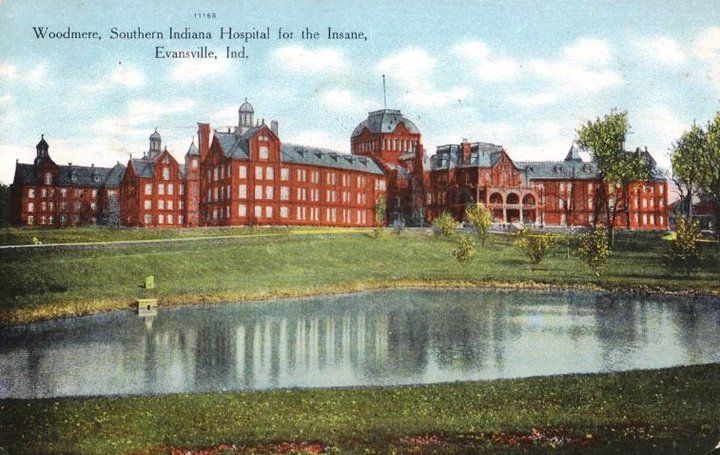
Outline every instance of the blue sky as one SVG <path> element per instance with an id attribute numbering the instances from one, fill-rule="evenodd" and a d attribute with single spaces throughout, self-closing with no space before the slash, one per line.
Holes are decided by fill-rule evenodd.
<path id="1" fill-rule="evenodd" d="M 0 0 L 0 182 L 11 182 L 15 159 L 31 162 L 40 133 L 45 133 L 53 158 L 60 163 L 110 165 L 147 150 L 147 138 L 157 125 L 168 148 L 181 159 L 194 135 L 196 122 L 206 121 L 218 127 L 237 124 L 237 109 L 246 96 L 255 107 L 257 118 L 278 119 L 282 141 L 318 145 L 348 151 L 350 132 L 371 110 L 382 108 L 381 74 L 387 74 L 388 107 L 399 108 L 420 127 L 429 154 L 439 145 L 465 139 L 501 143 L 515 160 L 562 159 L 580 123 L 615 108 L 629 110 L 632 131 L 628 146 L 646 146 L 663 165 L 670 145 L 694 119 L 705 123 L 720 107 L 720 3 L 713 1 L 474 2 L 336 1 L 227 1 L 210 8 L 207 2 L 117 2 Z M 284 27 L 297 33 L 305 26 L 324 32 L 327 27 L 366 32 L 368 41 L 266 41 L 247 44 L 248 60 L 155 60 L 154 45 L 187 50 L 204 44 L 222 54 L 227 41 L 125 41 L 109 40 L 109 29 L 113 28 L 167 31 L 168 26 L 218 33 L 220 26 L 241 29 Z M 97 30 L 105 37 L 101 41 L 35 40 L 32 26 L 46 26 L 53 30 Z M 216 12 L 217 19 L 193 19 L 192 12 Z"/>

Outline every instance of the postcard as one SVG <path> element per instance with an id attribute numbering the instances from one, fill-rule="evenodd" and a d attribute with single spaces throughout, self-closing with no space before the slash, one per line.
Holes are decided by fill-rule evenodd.
<path id="1" fill-rule="evenodd" d="M 453 1 L 162 1 L 0 0 L 0 454 L 456 453 L 710 453 L 720 450 L 720 127 L 720 5 L 711 1 Z"/>

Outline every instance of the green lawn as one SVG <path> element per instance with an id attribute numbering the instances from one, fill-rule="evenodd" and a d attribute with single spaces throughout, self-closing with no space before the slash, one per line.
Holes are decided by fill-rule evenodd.
<path id="1" fill-rule="evenodd" d="M 99 227 L 79 227 L 77 228 L 51 229 L 31 228 L 9 228 L 0 230 L 0 245 L 28 245 L 33 244 L 35 239 L 44 244 L 98 242 L 177 239 L 199 238 L 233 236 L 286 234 L 316 232 L 320 231 L 340 233 L 345 232 L 353 232 L 353 229 L 328 228 L 278 227 L 224 227 L 181 229 L 161 229 L 127 228 L 118 229 Z"/>
<path id="2" fill-rule="evenodd" d="M 394 450 L 409 453 L 516 453 L 573 452 L 582 447 L 584 453 L 705 453 L 716 445 L 720 432 L 720 365 L 709 365 L 616 374 L 563 376 L 391 388 L 303 390 L 141 397 L 23 400 L 0 400 L 0 444 L 13 454 L 69 454 L 172 453 L 167 447 L 206 448 L 227 444 L 272 450 L 284 442 L 314 444 L 336 453 L 390 453 Z M 221 450 L 202 453 L 239 453 Z"/>
<path id="3" fill-rule="evenodd" d="M 720 293 L 720 261 L 712 243 L 703 243 L 708 259 L 699 272 L 691 276 L 670 272 L 661 262 L 669 244 L 658 235 L 644 234 L 621 235 L 603 275 L 599 280 L 576 258 L 567 259 L 561 246 L 539 265 L 532 265 L 512 246 L 510 237 L 497 235 L 466 264 L 458 264 L 453 257 L 454 242 L 435 238 L 426 231 L 406 231 L 399 235 L 389 232 L 379 239 L 372 238 L 369 233 L 312 231 L 308 233 L 298 232 L 185 242 L 80 248 L 52 248 L 0 252 L 0 276 L 4 277 L 0 291 L 0 324 L 8 324 L 129 307 L 135 298 L 147 295 L 158 296 L 162 305 L 170 305 L 304 295 L 387 287 L 426 286 L 546 285 L 615 288 L 713 293 Z M 158 289 L 148 293 L 140 287 L 144 276 L 154 274 Z"/>

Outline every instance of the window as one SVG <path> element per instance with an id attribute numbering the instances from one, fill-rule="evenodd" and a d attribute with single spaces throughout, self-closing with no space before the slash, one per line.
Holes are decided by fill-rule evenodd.
<path id="1" fill-rule="evenodd" d="M 273 186 L 266 186 L 265 189 L 265 198 L 270 200 L 273 199 Z"/>
<path id="2" fill-rule="evenodd" d="M 62 198 L 66 198 L 67 196 L 67 189 L 63 188 L 59 191 L 61 192 L 61 196 Z"/>
<path id="3" fill-rule="evenodd" d="M 160 199 L 157 204 L 158 205 L 158 209 L 164 210 L 165 209 L 165 205 L 164 200 Z"/>
<path id="4" fill-rule="evenodd" d="M 173 200 L 169 200 L 168 202 L 167 200 L 167 209 L 169 210 L 173 210 Z"/>
<path id="5" fill-rule="evenodd" d="M 647 214 L 643 214 L 643 225 L 647 224 Z"/>
<path id="6" fill-rule="evenodd" d="M 263 191 L 263 187 L 260 185 L 256 185 L 255 188 L 254 192 L 255 196 L 255 199 L 261 200 L 262 199 Z"/>
<path id="7" fill-rule="evenodd" d="M 266 178 L 267 180 L 271 180 L 274 179 L 274 171 L 273 167 L 267 167 L 265 172 L 266 174 Z"/>
<path id="8" fill-rule="evenodd" d="M 256 218 L 260 218 L 262 215 L 262 207 L 258 205 L 257 204 L 254 208 L 254 215 Z"/>
<path id="9" fill-rule="evenodd" d="M 215 167 L 213 171 L 213 181 L 217 181 L 218 179 L 218 167 Z"/>
<path id="10" fill-rule="evenodd" d="M 198 160 L 196 159 L 191 159 L 190 163 L 192 168 L 194 169 L 198 167 Z"/>
<path id="11" fill-rule="evenodd" d="M 242 165 L 238 167 L 239 173 L 239 177 L 245 179 L 243 178 L 247 178 L 247 166 L 243 165 Z"/>
<path id="12" fill-rule="evenodd" d="M 28 190 L 28 198 L 34 198 L 35 196 L 35 189 L 31 188 L 29 189 Z"/>
<path id="13" fill-rule="evenodd" d="M 238 215 L 241 217 L 246 217 L 246 214 L 247 208 L 245 204 L 239 204 L 238 207 Z"/>
<path id="14" fill-rule="evenodd" d="M 158 184 L 158 194 L 163 195 L 165 194 L 165 185 L 163 184 Z"/>
<path id="15" fill-rule="evenodd" d="M 33 225 L 34 223 L 34 216 L 30 215 L 27 219 L 27 224 L 29 225 Z"/>
<path id="16" fill-rule="evenodd" d="M 243 184 L 240 184 L 238 188 L 239 198 L 244 199 L 248 198 L 247 197 L 247 185 Z"/>
<path id="17" fill-rule="evenodd" d="M 47 185 L 51 185 L 52 183 L 52 174 L 48 172 L 44 174 L 44 184 Z"/>
<path id="18" fill-rule="evenodd" d="M 34 212 L 34 204 L 33 202 L 29 202 L 27 205 L 28 209 L 27 207 L 28 212 Z"/>
<path id="19" fill-rule="evenodd" d="M 167 187 L 167 194 L 169 195 L 173 195 L 174 191 L 174 186 L 171 182 Z"/>
<path id="20" fill-rule="evenodd" d="M 164 224 L 164 215 L 160 214 L 162 215 L 158 215 L 158 224 Z"/>
<path id="21" fill-rule="evenodd" d="M 179 188 L 179 193 L 180 195 L 184 195 L 185 191 L 185 189 L 184 185 L 181 184 Z"/>
<path id="22" fill-rule="evenodd" d="M 261 180 L 263 176 L 263 172 L 262 167 L 258 166 L 256 167 L 255 168 L 255 179 L 257 180 Z"/>
<path id="23" fill-rule="evenodd" d="M 145 184 L 145 194 L 148 195 L 152 194 L 152 185 L 150 184 Z"/>
<path id="24" fill-rule="evenodd" d="M 265 209 L 265 213 L 267 218 L 271 218 L 273 215 L 273 207 L 271 206 L 266 206 Z"/>
<path id="25" fill-rule="evenodd" d="M 146 210 L 150 210 L 152 207 L 152 201 L 150 200 L 145 200 L 144 203 L 144 209 Z"/>
<path id="26" fill-rule="evenodd" d="M 312 174 L 312 183 L 319 183 L 319 171 L 313 171 Z"/>
<path id="27" fill-rule="evenodd" d="M 268 147 L 265 145 L 263 145 L 259 147 L 259 159 L 263 160 L 267 160 L 269 155 L 268 151 Z"/>
<path id="28" fill-rule="evenodd" d="M 280 196 L 281 200 L 288 200 L 290 195 L 290 191 L 289 187 L 281 187 L 281 191 Z"/>
<path id="29" fill-rule="evenodd" d="M 290 172 L 288 168 L 281 168 L 281 180 L 285 181 L 289 180 L 290 176 Z"/>
<path id="30" fill-rule="evenodd" d="M 182 201 L 179 201 L 179 208 L 180 210 L 184 210 L 185 206 L 184 201 L 180 200 Z"/>
<path id="31" fill-rule="evenodd" d="M 280 209 L 280 214 L 281 218 L 287 218 L 289 213 L 288 207 L 284 206 L 281 206 Z"/>
<path id="32" fill-rule="evenodd" d="M 659 186 L 658 189 L 658 193 L 659 195 L 663 195 L 664 188 L 663 186 Z"/>
<path id="33" fill-rule="evenodd" d="M 298 169 L 297 172 L 297 179 L 300 181 L 305 181 L 306 179 L 306 170 L 300 169 Z"/>
<path id="34" fill-rule="evenodd" d="M 167 223 L 169 224 L 173 224 L 173 216 L 172 214 L 168 214 L 167 217 Z"/>
<path id="35" fill-rule="evenodd" d="M 178 215 L 178 224 L 183 225 L 184 223 L 184 219 L 183 215 Z"/>
<path id="36" fill-rule="evenodd" d="M 163 167 L 162 170 L 162 179 L 165 180 L 169 180 L 170 176 L 170 172 L 168 167 Z"/>

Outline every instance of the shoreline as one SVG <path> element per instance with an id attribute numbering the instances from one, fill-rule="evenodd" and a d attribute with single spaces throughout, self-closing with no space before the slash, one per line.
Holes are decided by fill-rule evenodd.
<path id="1" fill-rule="evenodd" d="M 246 303 L 290 299 L 296 299 L 391 290 L 481 290 L 539 292 L 586 292 L 601 293 L 621 297 L 661 297 L 708 298 L 712 299 L 720 298 L 720 291 L 699 291 L 692 289 L 674 289 L 665 287 L 641 285 L 610 286 L 594 283 L 563 285 L 531 281 L 443 280 L 423 280 L 403 279 L 363 282 L 326 286 L 319 288 L 289 289 L 273 291 L 250 293 L 232 291 L 228 292 L 157 296 L 159 308 L 175 308 L 228 303 Z M 48 312 L 48 308 L 15 309 L 0 313 L 0 329 L 38 323 L 92 315 L 113 311 L 134 310 L 135 303 L 124 299 L 102 299 L 50 304 L 52 311 Z"/>

